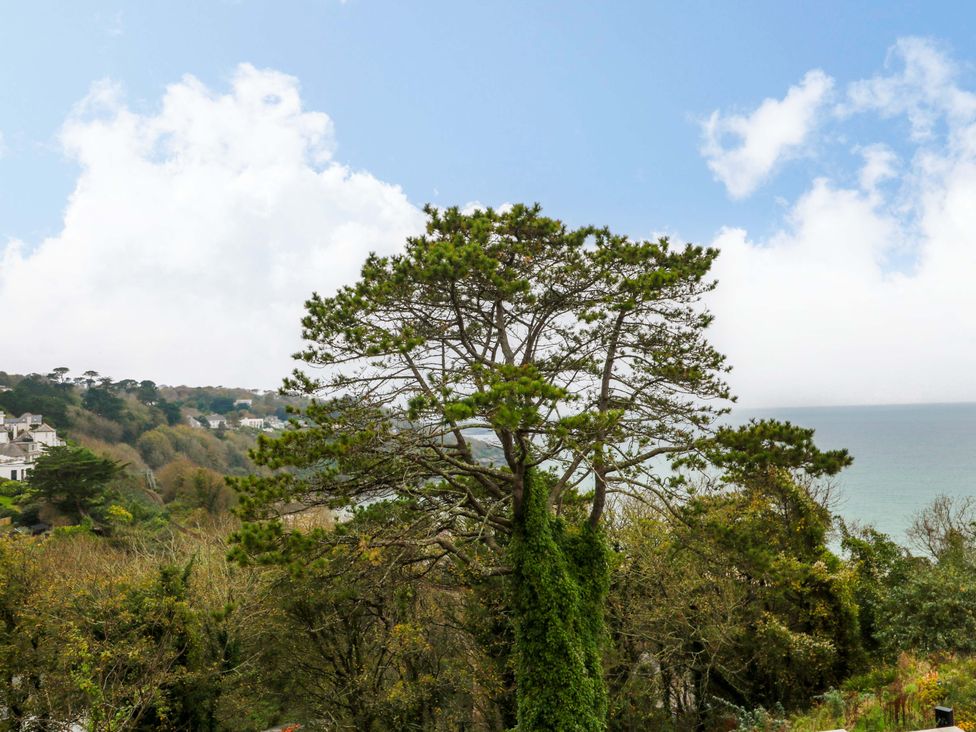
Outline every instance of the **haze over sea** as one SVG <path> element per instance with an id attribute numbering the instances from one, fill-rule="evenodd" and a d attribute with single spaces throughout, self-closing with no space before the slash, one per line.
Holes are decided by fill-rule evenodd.
<path id="1" fill-rule="evenodd" d="M 848 448 L 855 462 L 836 479 L 838 500 L 834 511 L 848 520 L 870 523 L 899 542 L 906 542 L 905 532 L 917 512 L 924 508 L 938 495 L 976 496 L 976 403 L 943 404 L 736 409 L 735 421 L 764 417 L 790 421 L 797 425 L 814 428 L 816 445 L 823 449 Z"/>

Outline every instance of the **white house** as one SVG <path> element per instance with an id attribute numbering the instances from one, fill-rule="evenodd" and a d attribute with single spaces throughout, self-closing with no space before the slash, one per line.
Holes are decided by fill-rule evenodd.
<path id="1" fill-rule="evenodd" d="M 264 430 L 269 432 L 286 429 L 287 423 L 278 418 L 276 415 L 272 415 L 264 419 L 265 426 Z"/>
<path id="2" fill-rule="evenodd" d="M 66 443 L 58 437 L 55 429 L 42 421 L 40 425 L 31 430 L 30 434 L 34 441 L 47 447 L 62 446 Z"/>
<path id="3" fill-rule="evenodd" d="M 264 428 L 265 420 L 261 418 L 249 417 L 243 417 L 239 419 L 239 427 L 260 429 Z"/>
<path id="4" fill-rule="evenodd" d="M 10 434 L 11 439 L 15 439 L 21 434 L 30 430 L 43 423 L 42 415 L 36 415 L 29 413 L 25 413 L 18 418 L 8 417 L 0 410 L 0 422 L 3 426 Z"/>
<path id="5" fill-rule="evenodd" d="M 22 434 L 13 440 L 12 444 L 17 446 L 27 455 L 33 459 L 43 451 L 42 443 L 34 439 L 32 433 L 28 432 Z"/>
<path id="6" fill-rule="evenodd" d="M 0 479 L 17 480 L 22 480 L 29 471 L 32 461 L 24 451 L 17 445 L 13 443 L 0 445 Z"/>
<path id="7" fill-rule="evenodd" d="M 249 408 L 253 405 L 253 399 L 237 399 L 234 403 L 234 407 L 243 406 Z"/>
<path id="8" fill-rule="evenodd" d="M 218 414 L 212 414 L 205 417 L 205 419 L 211 429 L 218 429 L 221 427 L 227 428 L 227 423 L 226 418 Z"/>
<path id="9" fill-rule="evenodd" d="M 65 442 L 57 436 L 57 432 L 43 421 L 42 415 L 26 413 L 16 418 L 7 416 L 0 410 L 0 479 L 21 480 L 28 474 L 34 461 L 49 447 L 63 446 Z"/>

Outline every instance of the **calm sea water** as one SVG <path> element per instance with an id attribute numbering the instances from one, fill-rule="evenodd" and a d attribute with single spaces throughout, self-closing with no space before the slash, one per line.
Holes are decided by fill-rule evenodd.
<path id="1" fill-rule="evenodd" d="M 839 499 L 836 512 L 849 519 L 871 524 L 902 543 L 914 514 L 927 506 L 937 495 L 976 496 L 976 404 L 929 404 L 877 406 L 795 408 L 751 410 L 736 409 L 735 421 L 758 417 L 769 417 L 816 429 L 815 441 L 821 449 L 848 448 L 855 462 L 837 478 Z"/>

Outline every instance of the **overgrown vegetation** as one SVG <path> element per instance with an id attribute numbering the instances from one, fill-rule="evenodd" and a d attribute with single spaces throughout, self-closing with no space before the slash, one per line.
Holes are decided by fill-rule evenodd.
<path id="1" fill-rule="evenodd" d="M 892 663 L 850 678 L 837 688 L 830 689 L 817 697 L 818 704 L 810 712 L 794 717 L 787 728 L 796 732 L 815 732 L 842 726 L 850 732 L 898 732 L 928 728 L 934 724 L 933 710 L 936 705 L 953 707 L 956 725 L 966 730 L 976 729 L 976 659 L 949 654 L 926 657 L 905 653 Z"/>
<path id="2" fill-rule="evenodd" d="M 7 728 L 30 730 L 29 719 L 76 720 L 95 730 L 258 730 L 289 721 L 324 730 L 510 730 L 519 723 L 628 731 L 675 730 L 911 730 L 931 723 L 934 704 L 952 705 L 965 729 L 976 715 L 976 659 L 969 655 L 970 637 L 956 631 L 976 621 L 976 605 L 951 602 L 951 593 L 929 594 L 946 576 L 976 584 L 976 546 L 969 540 L 939 558 L 912 554 L 872 531 L 848 531 L 845 544 L 858 546 L 837 557 L 815 541 L 813 554 L 792 539 L 781 502 L 729 485 L 693 508 L 694 522 L 662 506 L 633 505 L 609 518 L 607 626 L 573 627 L 595 619 L 574 585 L 573 570 L 535 564 L 525 591 L 539 590 L 553 609 L 516 628 L 506 576 L 474 578 L 460 566 L 430 562 L 429 547 L 391 540 L 396 526 L 421 519 L 416 506 L 404 501 L 376 501 L 337 524 L 308 522 L 304 534 L 330 546 L 303 562 L 247 564 L 225 561 L 235 519 L 198 512 L 178 526 L 105 511 L 98 535 L 89 521 L 36 538 L 12 533 L 0 539 L 0 698 L 0 704 L 14 712 Z M 517 643 L 540 643 L 543 658 L 557 637 L 577 646 L 581 664 L 598 652 L 607 684 L 605 724 L 595 695 L 589 720 L 561 717 L 560 694 L 590 692 L 554 684 L 514 698 L 520 671 Z M 730 501 L 750 505 L 741 543 L 720 530 Z M 804 510 L 823 516 L 823 505 L 804 490 L 791 494 Z M 572 543 L 582 538 L 552 517 L 551 540 Z M 882 598 L 876 605 L 858 604 L 857 597 Z M 948 596 L 951 612 L 932 612 Z M 563 669 L 551 668 L 545 675 L 557 681 Z M 906 586 L 903 563 L 915 579 Z"/>
<path id="3" fill-rule="evenodd" d="M 44 413 L 72 442 L 44 453 L 27 481 L 0 483 L 0 509 L 13 519 L 0 545 L 0 730 L 60 729 L 72 723 L 91 730 L 258 730 L 290 722 L 309 730 L 644 731 L 812 730 L 842 725 L 855 730 L 903 730 L 929 723 L 936 702 L 954 706 L 962 726 L 976 728 L 976 505 L 942 498 L 915 521 L 912 552 L 869 527 L 848 526 L 832 514 L 829 480 L 852 461 L 847 452 L 817 450 L 811 430 L 767 420 L 732 428 L 719 419 L 725 411 L 724 359 L 703 338 L 711 316 L 699 307 L 714 251 L 631 240 L 594 227 L 572 231 L 533 208 L 517 206 L 507 213 L 428 210 L 429 228 L 396 257 L 368 259 L 360 283 L 307 303 L 305 365 L 327 369 L 322 380 L 298 370 L 286 383 L 289 398 L 106 379 L 91 371 L 71 381 L 66 368 L 19 378 L 0 373 L 0 409 Z M 279 436 L 194 426 L 187 419 L 208 412 L 288 415 L 289 406 L 301 413 Z"/>

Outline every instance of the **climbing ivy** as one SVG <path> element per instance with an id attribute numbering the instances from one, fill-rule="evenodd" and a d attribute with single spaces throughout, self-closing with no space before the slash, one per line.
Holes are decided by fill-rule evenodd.
<path id="1" fill-rule="evenodd" d="M 608 552 L 602 529 L 585 523 L 573 527 L 548 509 L 548 487 L 542 476 L 530 470 L 525 479 L 524 512 L 515 529 L 509 549 L 511 565 L 517 655 L 516 678 L 518 689 L 518 732 L 606 730 L 607 696 L 602 672 L 601 655 L 605 637 L 603 610 L 609 585 Z"/>

